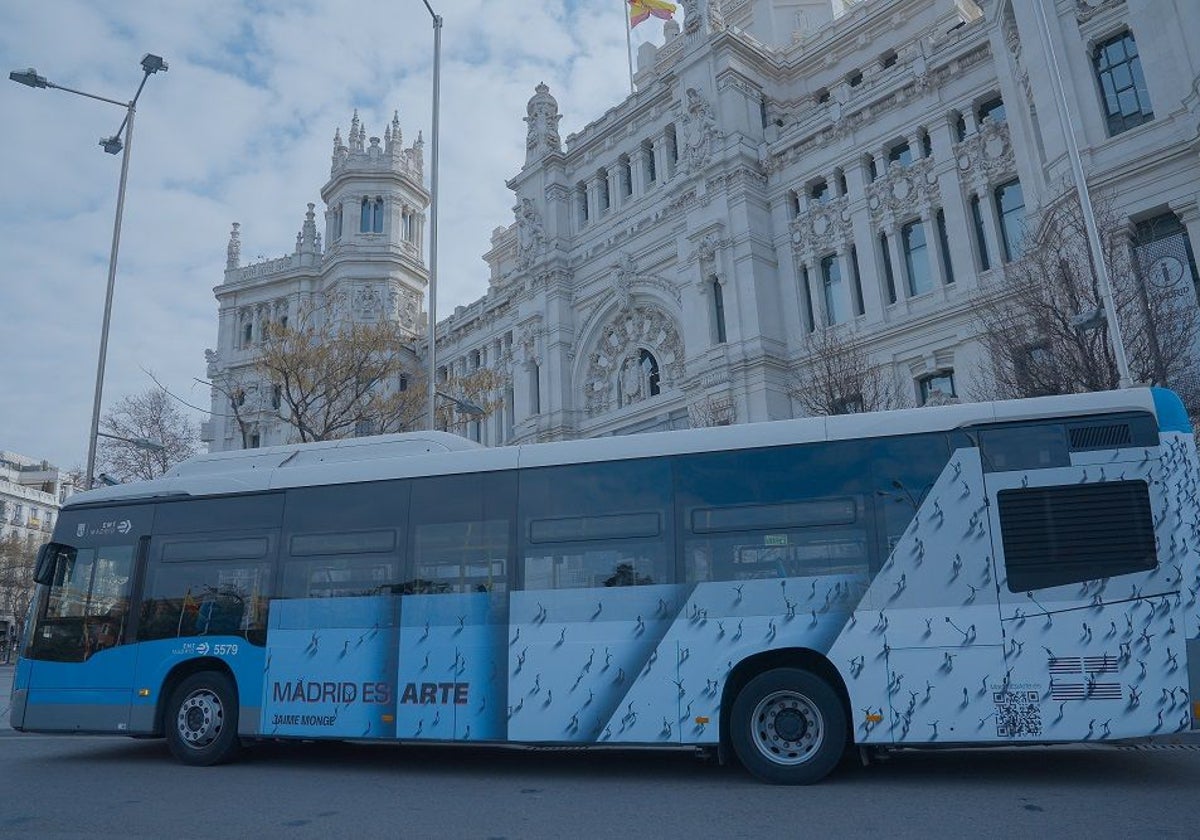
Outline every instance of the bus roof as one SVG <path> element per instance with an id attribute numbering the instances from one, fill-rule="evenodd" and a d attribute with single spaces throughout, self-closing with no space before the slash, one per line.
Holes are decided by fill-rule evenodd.
<path id="1" fill-rule="evenodd" d="M 1156 402 L 1162 402 L 1162 389 L 1138 389 L 940 406 L 828 417 L 813 417 L 718 427 L 490 448 L 450 433 L 426 431 L 203 454 L 182 462 L 157 479 L 96 489 L 73 495 L 63 507 L 103 503 L 119 503 L 167 497 L 216 495 L 443 474 L 457 474 L 713 451 L 943 431 L 987 423 L 1127 411 L 1156 412 Z"/>

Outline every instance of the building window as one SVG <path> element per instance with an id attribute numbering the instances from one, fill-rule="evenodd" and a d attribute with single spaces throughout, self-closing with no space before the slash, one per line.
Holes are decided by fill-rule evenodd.
<path id="1" fill-rule="evenodd" d="M 878 167 L 874 156 L 868 156 L 866 159 L 866 165 L 868 170 L 869 180 L 873 183 L 878 177 Z"/>
<path id="2" fill-rule="evenodd" d="M 990 270 L 990 261 L 980 199 L 977 195 L 972 195 L 970 201 L 970 209 L 976 242 L 976 252 L 979 270 L 984 271 Z"/>
<path id="3" fill-rule="evenodd" d="M 384 203 L 383 197 L 377 197 L 373 204 L 372 223 L 372 232 L 379 233 L 383 233 Z"/>
<path id="4" fill-rule="evenodd" d="M 897 302 L 897 297 L 895 279 L 890 254 L 890 249 L 888 239 L 886 233 L 880 233 L 879 237 L 881 258 L 883 263 L 887 295 L 889 304 L 893 304 Z"/>
<path id="5" fill-rule="evenodd" d="M 529 370 L 530 404 L 531 414 L 539 414 L 541 411 L 540 394 L 540 373 L 538 364 L 534 362 L 529 364 Z"/>
<path id="6" fill-rule="evenodd" d="M 953 284 L 955 280 L 948 236 L 946 217 L 943 209 L 939 208 L 936 213 L 936 223 L 940 252 L 944 269 L 946 284 Z"/>
<path id="7" fill-rule="evenodd" d="M 652 145 L 646 141 L 643 145 L 643 156 L 646 180 L 647 185 L 655 183 L 657 174 L 654 150 Z"/>
<path id="8" fill-rule="evenodd" d="M 723 292 L 721 284 L 719 280 L 715 278 L 712 281 L 714 312 L 714 319 L 717 343 L 725 343 L 727 339 L 726 333 L 725 314 L 723 299 Z"/>
<path id="9" fill-rule="evenodd" d="M 339 203 L 335 208 L 332 223 L 332 239 L 336 241 L 341 239 L 343 228 L 343 205 Z"/>
<path id="10" fill-rule="evenodd" d="M 839 260 L 836 255 L 829 255 L 821 260 L 821 268 L 827 325 L 831 326 L 845 321 L 846 317 L 842 279 Z"/>
<path id="11" fill-rule="evenodd" d="M 369 199 L 365 197 L 361 200 L 360 211 L 360 232 L 370 232 L 371 228 L 372 207 Z"/>
<path id="12" fill-rule="evenodd" d="M 677 163 L 678 159 L 678 147 L 676 131 L 674 124 L 670 124 L 665 128 L 664 138 L 666 143 L 668 160 L 673 164 Z"/>
<path id="13" fill-rule="evenodd" d="M 641 349 L 639 355 L 639 371 L 643 381 L 647 386 L 646 393 L 650 396 L 660 395 L 660 374 L 658 362 L 652 354 L 645 349 Z"/>
<path id="14" fill-rule="evenodd" d="M 620 195 L 625 198 L 631 197 L 633 192 L 632 173 L 630 159 L 624 155 L 619 158 L 619 177 L 618 175 Z"/>
<path id="15" fill-rule="evenodd" d="M 407 391 L 408 387 L 408 380 L 406 374 L 400 374 L 398 381 L 398 391 L 403 392 Z"/>
<path id="16" fill-rule="evenodd" d="M 954 119 L 953 124 L 954 135 L 956 142 L 961 142 L 966 139 L 967 131 L 967 127 L 965 117 L 961 114 L 957 114 Z"/>
<path id="17" fill-rule="evenodd" d="M 280 409 L 282 402 L 282 389 L 280 385 L 276 384 L 272 388 L 271 404 L 274 409 Z"/>
<path id="18" fill-rule="evenodd" d="M 252 432 L 249 437 L 249 444 L 248 448 L 261 448 L 261 435 L 257 432 Z"/>
<path id="19" fill-rule="evenodd" d="M 854 292 L 854 303 L 856 315 L 860 316 L 865 314 L 865 304 L 856 247 L 851 246 L 850 253 L 850 259 Z"/>
<path id="20" fill-rule="evenodd" d="M 881 56 L 880 63 L 882 68 L 885 69 L 890 68 L 896 65 L 898 56 L 895 50 L 889 50 Z"/>
<path id="21" fill-rule="evenodd" d="M 905 167 L 910 166 L 913 160 L 913 154 L 908 142 L 903 142 L 891 147 L 888 152 L 888 158 L 889 164 L 893 163 L 897 163 Z"/>
<path id="22" fill-rule="evenodd" d="M 810 196 L 812 200 L 818 204 L 826 204 L 831 200 L 832 196 L 827 182 L 823 179 L 814 183 L 810 188 Z"/>
<path id="23" fill-rule="evenodd" d="M 901 237 L 907 275 L 907 286 L 910 296 L 921 295 L 931 290 L 933 286 L 929 265 L 929 258 L 924 226 L 920 219 L 902 226 Z"/>
<path id="24" fill-rule="evenodd" d="M 253 338 L 253 326 L 252 322 L 248 322 L 243 325 L 243 332 L 242 336 L 243 340 L 243 346 L 248 346 L 252 344 Z"/>
<path id="25" fill-rule="evenodd" d="M 1197 299 L 1200 300 L 1200 276 L 1198 272 L 1193 249 L 1185 227 L 1174 212 L 1168 212 L 1136 223 L 1133 242 L 1137 265 L 1142 279 L 1157 289 L 1165 291 L 1175 291 L 1181 281 L 1190 283 L 1197 293 Z"/>
<path id="26" fill-rule="evenodd" d="M 611 198 L 609 186 L 608 174 L 606 169 L 602 169 L 597 173 L 598 185 L 599 208 L 601 215 L 606 214 L 611 207 Z"/>
<path id="27" fill-rule="evenodd" d="M 977 124 L 982 125 L 986 119 L 990 119 L 996 123 L 1001 123 L 1006 121 L 1006 113 L 1003 101 L 1000 97 L 994 97 L 985 101 L 979 105 L 976 112 L 977 120 Z"/>
<path id="28" fill-rule="evenodd" d="M 1093 64 L 1104 102 L 1109 134 L 1114 135 L 1152 120 L 1154 116 L 1135 41 L 1131 33 L 1127 30 L 1096 46 L 1093 51 Z"/>
<path id="29" fill-rule="evenodd" d="M 819 104 L 826 104 L 830 99 L 830 93 L 827 89 L 821 88 L 814 95 L 815 101 Z"/>
<path id="30" fill-rule="evenodd" d="M 863 80 L 863 75 L 861 70 L 855 70 L 847 75 L 846 80 L 850 87 L 856 87 L 862 84 Z"/>
<path id="31" fill-rule="evenodd" d="M 802 293 L 806 319 L 805 326 L 809 332 L 815 331 L 815 322 L 810 279 L 807 267 L 801 268 L 801 277 Z"/>
<path id="32" fill-rule="evenodd" d="M 920 400 L 922 405 L 929 404 L 931 401 L 936 404 L 950 398 L 956 398 L 956 392 L 953 371 L 948 370 L 937 372 L 920 377 L 918 381 Z"/>
<path id="33" fill-rule="evenodd" d="M 1020 256 L 1023 249 L 1024 227 L 1024 203 L 1020 181 L 1014 180 L 995 188 L 995 201 L 1001 229 L 1005 261 L 1010 262 Z"/>
<path id="34" fill-rule="evenodd" d="M 581 183 L 576 186 L 576 199 L 578 210 L 578 216 L 581 227 L 587 225 L 589 221 L 589 211 L 587 189 L 585 184 Z"/>
<path id="35" fill-rule="evenodd" d="M 932 141 L 930 136 L 927 132 L 922 134 L 920 139 L 922 152 L 922 157 L 927 158 L 932 157 Z"/>

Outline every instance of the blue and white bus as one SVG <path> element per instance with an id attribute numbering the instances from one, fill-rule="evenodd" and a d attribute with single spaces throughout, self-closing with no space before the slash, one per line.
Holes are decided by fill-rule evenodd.
<path id="1" fill-rule="evenodd" d="M 202 766 L 229 760 L 246 741 L 283 738 L 511 744 L 652 745 L 715 749 L 770 783 L 810 783 L 827 775 L 847 749 L 1124 740 L 1194 728 L 1193 698 L 1200 689 L 1198 459 L 1185 409 L 1169 390 L 1131 390 L 489 449 L 443 433 L 419 433 L 211 454 L 182 463 L 162 479 L 80 493 L 67 502 L 35 571 L 39 589 L 13 687 L 11 722 L 17 730 L 164 736 L 177 759 Z"/>

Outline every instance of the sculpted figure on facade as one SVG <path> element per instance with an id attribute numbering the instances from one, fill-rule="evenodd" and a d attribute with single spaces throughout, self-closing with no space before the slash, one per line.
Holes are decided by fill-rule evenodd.
<path id="1" fill-rule="evenodd" d="M 531 164 L 550 152 L 561 152 L 561 142 L 558 127 L 561 117 L 556 99 L 549 93 L 548 86 L 540 82 L 535 89 L 535 95 L 528 101 L 527 116 L 523 119 L 527 124 L 527 150 L 526 165 Z"/>
<path id="2" fill-rule="evenodd" d="M 227 246 L 227 270 L 235 269 L 240 266 L 241 243 L 240 242 L 240 223 L 233 222 L 229 242 Z"/>
<path id="3" fill-rule="evenodd" d="M 614 290 L 619 311 L 626 311 L 630 308 L 632 293 L 632 286 L 636 276 L 636 272 L 632 256 L 626 252 L 622 252 L 619 256 L 617 262 L 612 267 L 614 271 Z"/>
<path id="4" fill-rule="evenodd" d="M 682 4 L 684 11 L 684 21 L 683 25 L 685 35 L 691 35 L 696 34 L 700 29 L 700 0 L 683 0 Z"/>
<path id="5" fill-rule="evenodd" d="M 712 155 L 714 141 L 719 135 L 715 117 L 711 106 L 705 97 L 695 88 L 687 88 L 686 93 L 686 110 L 683 120 L 683 146 L 681 154 L 686 171 L 696 171 L 708 163 Z"/>
<path id="6" fill-rule="evenodd" d="M 518 243 L 517 262 L 520 269 L 525 270 L 537 259 L 544 247 L 546 239 L 544 227 L 541 217 L 532 199 L 523 196 L 514 208 L 516 214 Z"/>

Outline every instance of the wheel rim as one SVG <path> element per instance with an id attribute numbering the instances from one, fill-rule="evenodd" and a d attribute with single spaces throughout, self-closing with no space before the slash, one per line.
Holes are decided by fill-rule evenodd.
<path id="1" fill-rule="evenodd" d="M 224 709 L 220 699 L 211 689 L 201 688 L 190 693 L 180 706 L 177 718 L 177 730 L 184 744 L 197 749 L 207 746 L 219 737 L 224 724 Z"/>
<path id="2" fill-rule="evenodd" d="M 811 759 L 823 742 L 825 735 L 825 727 L 822 713 L 809 698 L 795 691 L 785 690 L 774 692 L 762 699 L 755 707 L 751 722 L 753 743 L 762 755 L 773 763 L 790 766 L 802 764 Z"/>

